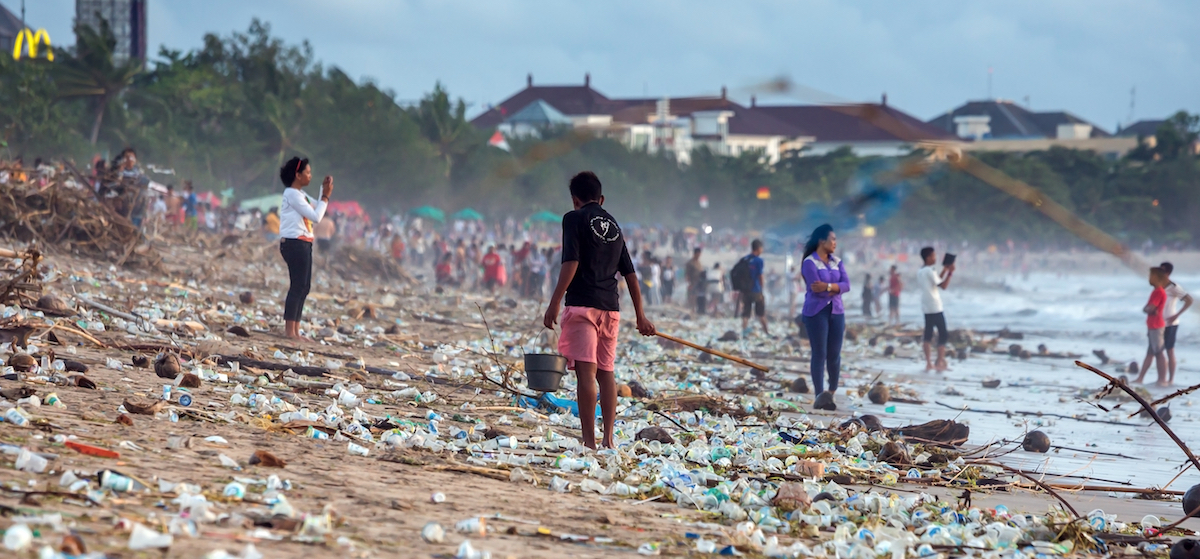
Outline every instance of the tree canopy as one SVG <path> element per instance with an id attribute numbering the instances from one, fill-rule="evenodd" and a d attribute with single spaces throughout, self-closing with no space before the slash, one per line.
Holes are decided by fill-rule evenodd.
<path id="1" fill-rule="evenodd" d="M 162 49 L 148 65 L 114 62 L 111 30 L 79 28 L 79 48 L 57 50 L 57 61 L 0 59 L 0 137 L 9 158 L 17 155 L 90 161 L 95 154 L 112 155 L 127 145 L 137 147 L 141 160 L 176 170 L 176 180 L 190 179 L 202 189 L 232 189 L 243 199 L 279 190 L 277 168 L 295 153 L 312 159 L 315 174 L 337 176 L 339 197 L 354 198 L 373 211 L 399 211 L 429 204 L 453 211 L 472 206 L 490 218 L 569 210 L 566 182 L 571 175 L 587 168 L 602 177 L 609 208 L 625 221 L 674 226 L 709 224 L 762 230 L 803 213 L 810 204 L 833 204 L 845 198 L 851 178 L 871 160 L 844 149 L 817 156 L 791 155 L 772 165 L 753 152 L 730 157 L 697 148 L 688 165 L 605 138 L 582 137 L 572 130 L 547 130 L 538 138 L 510 139 L 511 153 L 487 144 L 493 130 L 477 130 L 467 121 L 468 105 L 437 83 L 421 101 L 406 107 L 370 80 L 356 81 L 337 68 L 317 62 L 310 44 L 290 44 L 272 34 L 269 24 L 254 20 L 245 32 L 205 35 L 202 47 L 186 52 Z M 1170 118 L 1125 159 L 1111 160 L 1092 152 L 1056 148 L 1027 154 L 991 153 L 979 155 L 987 163 L 1038 188 L 1091 223 L 1131 240 L 1189 241 L 1200 237 L 1200 163 L 1194 152 L 1200 117 L 1182 112 Z M 879 226 L 881 233 L 908 237 L 989 240 L 1016 238 L 1056 243 L 1071 242 L 1070 235 L 1024 204 L 965 174 L 945 171 L 916 183 L 897 215 Z M 758 200 L 756 190 L 770 188 L 771 200 Z M 702 195 L 710 201 L 706 210 L 696 202 Z"/>

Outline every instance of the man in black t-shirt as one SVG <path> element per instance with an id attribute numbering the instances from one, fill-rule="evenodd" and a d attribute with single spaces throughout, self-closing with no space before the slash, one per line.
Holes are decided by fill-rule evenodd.
<path id="1" fill-rule="evenodd" d="M 544 326 L 552 330 L 558 321 L 559 307 L 565 298 L 559 347 L 578 377 L 577 402 L 585 447 L 595 449 L 595 408 L 599 383 L 600 404 L 604 425 L 602 446 L 615 449 L 612 437 L 617 403 L 617 390 L 614 373 L 620 315 L 619 311 L 618 274 L 625 279 L 635 311 L 638 331 L 644 336 L 653 336 L 656 330 L 644 313 L 637 277 L 621 231 L 614 218 L 601 207 L 604 202 L 601 183 L 594 173 L 585 170 L 571 179 L 570 190 L 575 210 L 566 214 L 563 219 L 562 269 L 544 317 Z"/>

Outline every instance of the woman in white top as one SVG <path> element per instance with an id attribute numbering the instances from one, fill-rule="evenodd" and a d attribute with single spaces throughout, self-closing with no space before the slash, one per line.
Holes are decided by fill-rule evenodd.
<path id="1" fill-rule="evenodd" d="M 318 223 L 324 218 L 330 196 L 333 190 L 333 180 L 329 175 L 324 178 L 320 200 L 314 208 L 301 189 L 310 184 L 312 174 L 308 159 L 293 157 L 280 168 L 280 179 L 286 187 L 280 205 L 280 252 L 289 269 L 290 285 L 285 304 L 284 315 L 286 336 L 293 339 L 302 339 L 299 326 L 306 297 L 310 292 L 312 273 L 312 247 L 314 239 L 313 224 Z"/>

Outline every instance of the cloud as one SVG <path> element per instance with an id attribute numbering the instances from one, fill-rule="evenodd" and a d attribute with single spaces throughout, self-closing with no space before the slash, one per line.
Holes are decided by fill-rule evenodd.
<path id="1" fill-rule="evenodd" d="M 1027 95 L 1036 110 L 1069 110 L 1108 128 L 1128 114 L 1130 88 L 1137 87 L 1137 117 L 1160 117 L 1182 108 L 1200 113 L 1200 13 L 1192 0 L 986 0 L 952 3 L 936 0 L 886 0 L 729 3 L 712 0 L 611 0 L 599 3 L 544 0 L 448 1 L 323 0 L 174 2 L 150 0 L 150 44 L 182 49 L 199 47 L 203 33 L 245 30 L 253 16 L 272 23 L 273 32 L 293 42 L 309 39 L 318 58 L 359 78 L 369 76 L 404 100 L 416 100 L 438 80 L 479 109 L 486 103 L 500 101 L 522 87 L 529 71 L 539 83 L 582 83 L 584 72 L 591 72 L 593 86 L 612 96 L 716 94 L 722 85 L 744 100 L 749 94 L 744 87 L 785 74 L 800 84 L 849 100 L 876 100 L 887 91 L 890 103 L 925 119 L 987 93 L 987 67 L 993 67 L 993 95 L 1022 102 Z M 30 10 L 30 20 L 50 29 L 60 44 L 68 32 L 75 3 L 69 0 L 39 0 Z M 815 101 L 812 94 L 759 100 L 785 102 Z"/>

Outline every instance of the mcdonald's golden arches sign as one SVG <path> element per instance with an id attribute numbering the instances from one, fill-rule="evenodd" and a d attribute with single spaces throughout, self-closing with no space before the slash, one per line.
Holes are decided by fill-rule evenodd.
<path id="1" fill-rule="evenodd" d="M 46 55 L 46 59 L 50 61 L 54 61 L 54 55 L 49 35 L 43 28 L 36 31 L 26 28 L 17 34 L 14 42 L 13 55 L 14 60 L 19 60 L 21 56 L 22 47 L 25 47 L 28 58 L 37 58 L 39 47 L 44 43 Z"/>

